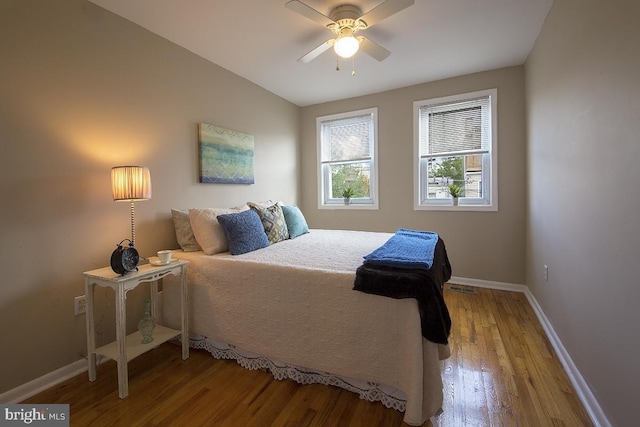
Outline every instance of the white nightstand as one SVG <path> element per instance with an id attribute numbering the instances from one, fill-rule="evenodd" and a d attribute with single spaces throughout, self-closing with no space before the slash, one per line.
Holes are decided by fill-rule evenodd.
<path id="1" fill-rule="evenodd" d="M 125 398 L 128 394 L 128 361 L 177 336 L 182 334 L 182 359 L 186 360 L 189 356 L 188 337 L 188 298 L 186 280 L 186 272 L 189 261 L 177 260 L 165 266 L 141 265 L 138 271 L 128 273 L 122 276 L 116 273 L 109 267 L 84 272 L 87 308 L 86 317 L 89 381 L 96 381 L 96 353 L 117 361 L 118 372 L 119 398 Z M 158 280 L 170 274 L 182 276 L 180 281 L 182 299 L 181 303 L 182 321 L 181 330 L 171 329 L 157 324 L 153 332 L 153 342 L 146 344 L 142 344 L 142 335 L 138 331 L 126 336 L 126 293 L 142 283 L 151 281 L 151 308 L 153 317 L 157 315 Z M 95 285 L 114 289 L 116 298 L 116 341 L 95 349 L 94 292 Z"/>

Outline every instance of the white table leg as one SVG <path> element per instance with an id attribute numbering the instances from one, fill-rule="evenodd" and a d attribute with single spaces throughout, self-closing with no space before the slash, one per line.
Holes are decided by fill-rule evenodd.
<path id="1" fill-rule="evenodd" d="M 159 281 L 154 281 L 150 283 L 150 288 L 151 310 L 151 316 L 153 316 L 156 320 L 157 323 L 158 319 L 158 291 Z M 158 279 L 161 280 L 163 279 Z"/>
<path id="2" fill-rule="evenodd" d="M 186 276 L 187 274 L 186 269 L 186 265 L 181 266 L 181 303 L 182 325 L 182 359 L 185 360 L 189 358 L 189 347 L 188 324 L 188 293 Z"/>
<path id="3" fill-rule="evenodd" d="M 116 341 L 118 353 L 118 358 L 117 362 L 118 374 L 119 396 L 121 399 L 128 396 L 128 370 L 126 350 L 126 293 L 123 286 L 119 286 L 116 292 Z"/>
<path id="4" fill-rule="evenodd" d="M 94 304 L 94 289 L 95 285 L 87 278 L 85 278 L 86 317 L 87 354 L 89 379 L 91 382 L 95 381 L 97 376 L 96 371 L 95 337 Z"/>

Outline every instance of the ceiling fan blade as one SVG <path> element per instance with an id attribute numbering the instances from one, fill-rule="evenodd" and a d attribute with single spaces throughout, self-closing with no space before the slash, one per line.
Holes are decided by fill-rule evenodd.
<path id="1" fill-rule="evenodd" d="M 296 61 L 303 63 L 307 63 L 314 59 L 327 50 L 332 47 L 335 43 L 335 39 L 330 39 L 325 42 L 303 56 Z"/>
<path id="2" fill-rule="evenodd" d="M 359 20 L 364 22 L 369 27 L 386 18 L 414 4 L 415 0 L 386 0 L 360 17 Z"/>
<path id="3" fill-rule="evenodd" d="M 382 61 L 388 57 L 392 53 L 380 45 L 363 36 L 357 37 L 360 42 L 359 48 L 378 61 Z"/>
<path id="4" fill-rule="evenodd" d="M 337 24 L 333 20 L 307 5 L 297 0 L 293 0 L 286 3 L 285 6 L 289 9 L 318 23 L 326 27 Z"/>

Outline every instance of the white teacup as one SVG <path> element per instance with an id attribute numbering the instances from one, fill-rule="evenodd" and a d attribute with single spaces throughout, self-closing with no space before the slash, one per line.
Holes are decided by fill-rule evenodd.
<path id="1" fill-rule="evenodd" d="M 159 259 L 162 264 L 166 264 L 170 262 L 172 257 L 172 251 L 170 250 L 162 250 L 157 252 L 157 255 Z"/>

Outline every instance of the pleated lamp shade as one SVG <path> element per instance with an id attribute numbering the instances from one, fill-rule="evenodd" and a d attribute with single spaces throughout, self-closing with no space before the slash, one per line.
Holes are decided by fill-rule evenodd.
<path id="1" fill-rule="evenodd" d="M 112 184 L 112 192 L 114 201 L 139 201 L 151 199 L 151 193 L 152 195 L 150 172 L 148 167 L 134 166 L 118 166 L 112 168 L 111 176 Z"/>

